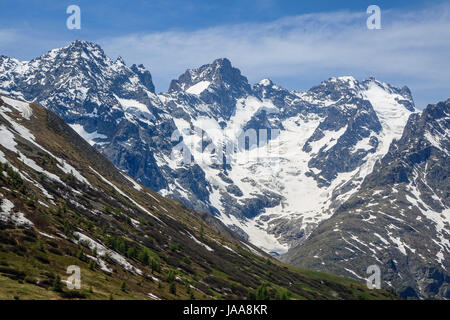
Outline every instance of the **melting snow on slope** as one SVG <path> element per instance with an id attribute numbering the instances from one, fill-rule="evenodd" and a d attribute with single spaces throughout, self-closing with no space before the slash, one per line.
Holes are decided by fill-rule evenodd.
<path id="1" fill-rule="evenodd" d="M 85 177 L 81 175 L 81 173 L 72 166 L 62 159 L 60 159 L 52 155 L 53 157 L 59 161 L 59 162 L 57 165 L 60 170 L 67 174 L 72 174 L 75 178 L 81 182 L 86 184 L 92 187 L 92 186 L 89 182 Z"/>
<path id="2" fill-rule="evenodd" d="M 148 293 L 148 296 L 154 300 L 162 300 L 162 299 L 151 293 Z"/>
<path id="3" fill-rule="evenodd" d="M 201 81 L 196 84 L 190 87 L 186 90 L 187 93 L 192 94 L 198 95 L 208 88 L 211 83 L 208 81 Z"/>
<path id="4" fill-rule="evenodd" d="M 324 131 L 324 137 L 321 139 L 316 141 L 310 142 L 311 149 L 311 153 L 316 154 L 325 146 L 325 147 L 322 152 L 325 152 L 332 148 L 337 142 L 338 140 L 347 129 L 347 125 L 335 131 Z"/>
<path id="5" fill-rule="evenodd" d="M 103 256 L 108 255 L 115 261 L 126 269 L 140 275 L 142 274 L 142 271 L 132 265 L 121 255 L 116 252 L 106 248 L 106 247 L 95 241 L 89 237 L 79 232 L 74 232 L 74 235 L 78 237 L 77 243 L 81 243 L 79 242 L 82 241 L 88 245 L 91 250 L 96 249 L 99 256 Z"/>
<path id="6" fill-rule="evenodd" d="M 121 190 L 111 182 L 105 178 L 96 171 L 91 167 L 90 168 L 91 170 L 106 183 L 112 187 L 120 194 L 128 199 L 140 209 L 160 222 L 163 223 L 161 220 L 151 213 L 145 208 L 141 205 L 137 203 L 137 202 L 127 195 Z"/>
<path id="7" fill-rule="evenodd" d="M 136 109 L 140 111 L 145 113 L 149 113 L 149 110 L 146 105 L 136 100 L 130 99 L 119 98 L 117 95 L 114 95 L 117 100 L 121 105 L 123 107 L 126 109 Z"/>
<path id="8" fill-rule="evenodd" d="M 242 241 L 240 241 L 243 245 L 253 253 L 259 256 L 263 257 L 260 253 L 249 245 Z"/>
<path id="9" fill-rule="evenodd" d="M 6 126 L 0 125 L 0 144 L 6 148 L 7 149 L 13 152 L 17 152 L 16 146 L 16 142 L 14 140 L 14 134 L 5 127 Z"/>
<path id="10" fill-rule="evenodd" d="M 1 208 L 0 215 L 0 220 L 4 222 L 12 222 L 14 225 L 19 226 L 24 226 L 29 227 L 33 225 L 33 223 L 25 217 L 23 213 L 17 212 L 12 212 L 13 207 L 14 209 L 14 204 L 9 200 L 5 198 L 3 198 L 3 194 L 0 194 L 0 196 L 4 199 L 0 199 L 1 203 L 0 210 Z"/>
<path id="11" fill-rule="evenodd" d="M 1 99 L 7 104 L 11 106 L 21 113 L 22 117 L 28 120 L 30 120 L 32 114 L 32 110 L 28 102 L 25 102 L 16 100 L 6 97 L 2 96 Z"/>
<path id="12" fill-rule="evenodd" d="M 142 187 L 133 179 L 127 175 L 123 173 L 121 174 L 129 181 L 133 184 L 133 188 L 139 191 L 143 190 L 142 189 Z"/>
<path id="13" fill-rule="evenodd" d="M 17 134 L 48 154 L 58 161 L 57 167 L 65 173 L 72 173 L 77 179 L 83 183 L 90 185 L 87 179 L 82 176 L 75 168 L 62 159 L 54 155 L 49 151 L 35 141 L 35 137 L 28 129 L 11 118 L 5 113 L 9 109 L 2 108 L 0 112 L 3 117 L 7 120 Z M 9 129 L 2 125 L 0 127 L 0 144 L 9 150 L 18 154 L 19 155 L 18 159 L 25 163 L 28 166 L 38 172 L 43 173 L 52 179 L 64 184 L 58 176 L 45 170 L 36 164 L 33 160 L 28 158 L 16 148 L 17 142 L 16 144 L 14 133 Z M 12 102 L 17 101 L 10 99 Z"/>
<path id="14" fill-rule="evenodd" d="M 5 154 L 0 150 L 0 162 L 5 163 L 9 163 L 7 159 L 6 158 Z M 0 133 L 1 135 L 1 131 L 0 129 Z M 0 143 L 1 145 L 1 141 Z"/>
<path id="15" fill-rule="evenodd" d="M 414 206 L 419 209 L 426 218 L 430 220 L 435 224 L 436 234 L 438 241 L 432 240 L 441 248 L 437 255 L 437 261 L 445 268 L 443 262 L 445 253 L 450 251 L 450 241 L 447 239 L 449 235 L 450 219 L 450 209 L 446 208 L 440 213 L 436 212 L 422 201 L 420 195 L 421 195 L 416 185 L 410 185 L 410 191 L 414 196 L 414 198 L 406 194 L 406 199 Z"/>
<path id="16" fill-rule="evenodd" d="M 192 239 L 198 244 L 202 246 L 206 249 L 211 252 L 214 251 L 212 248 L 200 241 L 188 232 L 186 230 L 186 232 L 189 236 Z"/>
<path id="17" fill-rule="evenodd" d="M 61 183 L 63 183 L 58 176 L 47 171 L 42 168 L 36 164 L 33 160 L 28 158 L 16 149 L 17 144 L 14 139 L 14 134 L 2 125 L 0 128 L 0 144 L 7 149 L 13 152 L 18 153 L 19 157 L 17 158 L 29 167 L 38 172 L 47 175 L 48 177 Z"/>
<path id="18" fill-rule="evenodd" d="M 100 134 L 96 131 L 89 133 L 85 130 L 83 126 L 79 124 L 70 124 L 70 127 L 75 131 L 85 140 L 91 145 L 98 143 L 94 140 L 101 139 L 106 139 L 107 137 L 106 135 Z"/>
<path id="19" fill-rule="evenodd" d="M 448 153 L 445 148 L 441 145 L 442 141 L 443 140 L 439 139 L 434 135 L 427 131 L 424 136 L 428 140 L 431 145 L 448 155 Z"/>
<path id="20" fill-rule="evenodd" d="M 18 159 L 31 168 L 37 172 L 44 174 L 51 179 L 57 181 L 62 184 L 65 183 L 56 175 L 43 169 L 43 168 L 37 165 L 35 161 L 27 157 L 22 153 L 16 149 L 16 143 L 14 140 L 14 134 L 8 130 L 4 127 L 0 127 L 0 144 L 11 151 L 15 152 L 19 155 Z M 44 148 L 44 152 L 45 151 L 59 161 L 57 165 L 63 172 L 67 173 L 71 173 L 80 181 L 86 184 L 90 185 L 87 179 L 82 176 L 75 168 L 68 164 L 64 161 L 54 156 L 48 152 Z"/>

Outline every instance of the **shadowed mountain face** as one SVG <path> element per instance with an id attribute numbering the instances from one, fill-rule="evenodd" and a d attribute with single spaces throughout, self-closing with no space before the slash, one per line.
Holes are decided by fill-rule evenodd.
<path id="1" fill-rule="evenodd" d="M 112 298 L 129 299 L 232 299 L 259 298 L 257 288 L 264 284 L 267 290 L 267 298 L 317 299 L 394 298 L 392 294 L 385 291 L 371 291 L 356 282 L 329 275 L 286 266 L 237 238 L 218 220 L 210 215 L 196 212 L 143 186 L 115 167 L 85 141 L 60 118 L 45 108 L 0 95 L 0 284 L 0 299 L 43 299 L 73 298 L 104 299 Z M 64 282 L 67 268 L 74 265 L 80 267 L 82 287 L 78 290 L 68 290 Z"/>
<path id="2" fill-rule="evenodd" d="M 422 113 L 411 116 L 400 139 L 392 144 L 387 154 L 376 164 L 372 173 L 367 176 L 360 190 L 338 209 L 334 216 L 317 228 L 303 245 L 293 249 L 285 258 L 290 263 L 320 270 L 327 270 L 343 275 L 354 275 L 364 278 L 368 265 L 377 265 L 381 267 L 383 280 L 387 285 L 395 287 L 400 295 L 409 298 L 427 297 L 432 298 L 450 298 L 449 275 L 450 261 L 448 257 L 450 246 L 450 160 L 449 156 L 450 146 L 450 100 L 433 105 L 429 105 Z"/>
<path id="3" fill-rule="evenodd" d="M 195 69 L 188 70 L 172 83 L 167 92 L 155 94 L 150 74 L 142 65 L 127 67 L 121 58 L 114 61 L 105 56 L 101 48 L 92 43 L 77 41 L 66 47 L 57 49 L 27 63 L 4 57 L 0 58 L 0 92 L 42 104 L 59 115 L 114 164 L 145 185 L 196 210 L 211 213 L 245 239 L 266 251 L 278 255 L 303 244 L 319 225 L 334 215 L 341 206 L 358 193 L 364 180 L 387 154 L 393 140 L 401 138 L 409 117 L 417 112 L 408 87 L 396 88 L 372 78 L 362 81 L 349 77 L 331 78 L 305 92 L 288 91 L 266 78 L 252 87 L 228 59 L 219 59 Z"/>

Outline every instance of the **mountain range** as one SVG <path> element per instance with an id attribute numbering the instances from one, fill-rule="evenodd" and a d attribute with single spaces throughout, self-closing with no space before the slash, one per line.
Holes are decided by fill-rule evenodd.
<path id="1" fill-rule="evenodd" d="M 365 285 L 325 273 L 310 271 L 282 264 L 248 243 L 239 239 L 218 220 L 209 214 L 196 212 L 173 200 L 165 198 L 137 182 L 113 165 L 83 139 L 59 117 L 49 110 L 37 105 L 0 95 L 0 299 L 204 299 L 397 299 L 393 293 L 382 290 L 369 290 Z M 65 285 L 78 286 L 73 271 L 79 269 L 79 287 L 71 288 Z"/>
<path id="2" fill-rule="evenodd" d="M 448 159 L 449 101 L 428 106 L 423 112 L 416 109 L 410 90 L 406 87 L 398 88 L 372 78 L 361 81 L 349 76 L 331 78 L 305 92 L 286 90 L 266 78 L 253 86 L 226 57 L 187 71 L 171 83 L 167 92 L 156 93 L 150 72 L 142 65 L 127 66 L 121 57 L 112 61 L 98 45 L 84 41 L 76 41 L 65 47 L 56 49 L 27 62 L 0 56 L 0 94 L 42 105 L 59 116 L 90 144 L 118 168 L 159 194 L 179 201 L 193 210 L 208 213 L 217 218 L 242 239 L 292 264 L 335 273 L 360 280 L 366 277 L 365 270 L 369 265 L 378 264 L 382 269 L 383 287 L 396 289 L 403 297 L 426 298 L 449 298 L 449 269 L 450 236 Z"/>

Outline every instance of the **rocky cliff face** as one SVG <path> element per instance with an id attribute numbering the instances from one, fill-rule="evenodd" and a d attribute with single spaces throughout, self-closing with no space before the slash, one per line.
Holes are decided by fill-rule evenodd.
<path id="1" fill-rule="evenodd" d="M 421 114 L 415 114 L 411 116 L 400 139 L 392 143 L 387 154 L 376 164 L 372 173 L 367 176 L 358 192 L 336 210 L 335 215 L 317 228 L 303 245 L 293 249 L 285 258 L 290 263 L 321 270 L 325 269 L 344 275 L 365 278 L 368 265 L 378 265 L 381 269 L 384 288 L 395 287 L 403 297 L 410 298 L 426 297 L 433 298 L 450 298 L 449 275 L 450 261 L 449 257 L 450 245 L 450 205 L 449 201 L 450 181 L 449 137 L 450 119 L 450 101 L 428 106 Z"/>

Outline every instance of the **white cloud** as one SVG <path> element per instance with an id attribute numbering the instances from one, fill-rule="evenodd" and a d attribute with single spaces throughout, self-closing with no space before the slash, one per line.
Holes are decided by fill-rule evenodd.
<path id="1" fill-rule="evenodd" d="M 450 42 L 450 6 L 445 4 L 418 11 L 405 12 L 399 11 L 382 11 L 382 30 L 367 30 L 366 25 L 366 12 L 341 12 L 310 14 L 285 18 L 267 23 L 255 23 L 221 26 L 193 31 L 177 30 L 144 34 L 135 34 L 99 40 L 106 52 L 112 55 L 121 55 L 129 62 L 141 62 L 150 68 L 161 91 L 166 89 L 170 79 L 176 77 L 187 68 L 197 67 L 219 57 L 228 57 L 253 83 L 264 77 L 275 78 L 295 86 L 296 82 L 311 86 L 324 79 L 320 77 L 344 74 L 350 74 L 361 77 L 372 75 L 386 81 L 403 82 L 420 91 L 426 88 L 441 86 L 450 93 L 448 81 Z"/>
<path id="2" fill-rule="evenodd" d="M 419 107 L 450 97 L 450 84 L 448 77 L 450 66 L 450 4 L 443 4 L 415 11 L 382 10 L 382 30 L 367 30 L 366 25 L 367 13 L 347 11 L 311 14 L 289 17 L 270 22 L 226 25 L 191 31 L 177 30 L 139 34 L 131 34 L 99 39 L 87 39 L 100 43 L 110 57 L 123 56 L 127 63 L 143 63 L 152 73 L 158 91 L 166 91 L 171 79 L 176 78 L 188 68 L 194 68 L 220 57 L 226 57 L 248 77 L 252 84 L 267 76 L 290 89 L 304 90 L 332 76 L 351 75 L 360 78 L 372 76 L 395 85 L 409 85 Z M 17 30 L 0 30 L 0 47 L 17 58 L 33 58 L 37 48 L 46 50 L 68 44 L 60 36 L 56 41 L 33 33 Z"/>

